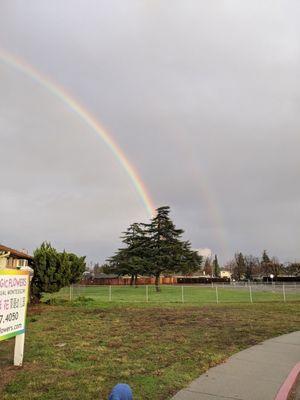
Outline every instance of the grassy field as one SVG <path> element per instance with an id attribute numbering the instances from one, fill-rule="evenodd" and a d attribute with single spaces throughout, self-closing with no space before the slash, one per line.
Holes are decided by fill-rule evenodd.
<path id="1" fill-rule="evenodd" d="M 300 284 L 298 287 L 285 285 L 272 286 L 252 285 L 250 294 L 250 287 L 237 287 L 226 285 L 220 285 L 216 287 L 206 286 L 170 286 L 164 285 L 161 292 L 157 293 L 154 286 L 140 286 L 136 287 L 124 286 L 88 286 L 74 286 L 70 294 L 70 288 L 64 288 L 58 293 L 46 298 L 61 298 L 68 299 L 70 298 L 75 299 L 82 296 L 92 298 L 95 302 L 100 303 L 108 301 L 119 302 L 156 302 L 166 303 L 181 302 L 195 304 L 208 304 L 217 302 L 222 303 L 232 302 L 245 303 L 254 302 L 267 302 L 274 301 L 279 302 L 300 300 Z"/>
<path id="2" fill-rule="evenodd" d="M 193 306 L 177 303 L 165 305 L 150 303 L 129 303 L 118 304 L 111 302 L 101 303 L 84 299 L 63 305 L 40 305 L 29 309 L 24 368 L 18 369 L 12 366 L 13 340 L 0 342 L 0 398 L 4 400 L 83 400 L 106 399 L 112 386 L 120 381 L 129 383 L 134 388 L 135 400 L 165 400 L 170 398 L 173 394 L 210 367 L 223 361 L 232 354 L 242 349 L 274 336 L 300 329 L 300 309 L 299 302 L 243 304 L 214 304 L 203 306 Z"/>

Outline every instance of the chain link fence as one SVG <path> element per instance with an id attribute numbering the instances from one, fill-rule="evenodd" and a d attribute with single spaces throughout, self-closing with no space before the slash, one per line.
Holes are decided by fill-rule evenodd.
<path id="1" fill-rule="evenodd" d="M 156 287 L 151 285 L 130 286 L 78 285 L 73 285 L 58 292 L 46 297 L 73 301 L 91 299 L 96 302 L 127 302 L 180 303 L 247 303 L 270 302 L 277 302 L 300 301 L 300 283 L 262 283 L 245 282 L 241 283 L 200 285 L 161 285 L 158 293 Z"/>

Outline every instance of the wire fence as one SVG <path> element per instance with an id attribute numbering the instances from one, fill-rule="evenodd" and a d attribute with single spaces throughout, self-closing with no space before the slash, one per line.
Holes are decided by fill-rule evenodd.
<path id="1" fill-rule="evenodd" d="M 277 283 L 246 283 L 225 284 L 199 285 L 160 285 L 160 291 L 156 292 L 156 287 L 152 285 L 130 286 L 78 285 L 74 285 L 64 288 L 59 292 L 45 297 L 46 299 L 53 298 L 73 301 L 90 299 L 96 302 L 123 302 L 184 303 L 243 303 L 277 302 L 300 301 L 300 283 L 287 283 L 281 284 Z"/>

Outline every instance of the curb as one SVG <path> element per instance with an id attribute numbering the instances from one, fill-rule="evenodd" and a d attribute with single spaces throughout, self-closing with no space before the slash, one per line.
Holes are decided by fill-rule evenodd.
<path id="1" fill-rule="evenodd" d="M 287 400 L 290 393 L 297 379 L 300 374 L 300 362 L 293 367 L 293 368 L 279 390 L 276 396 L 275 400 Z"/>

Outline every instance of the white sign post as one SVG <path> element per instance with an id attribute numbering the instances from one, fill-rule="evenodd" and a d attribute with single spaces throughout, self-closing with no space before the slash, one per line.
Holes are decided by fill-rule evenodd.
<path id="1" fill-rule="evenodd" d="M 29 272 L 25 271 L 9 269 L 0 270 L 0 341 L 15 337 L 14 366 L 21 366 L 23 361 L 25 337 L 25 324 L 30 282 Z"/>

